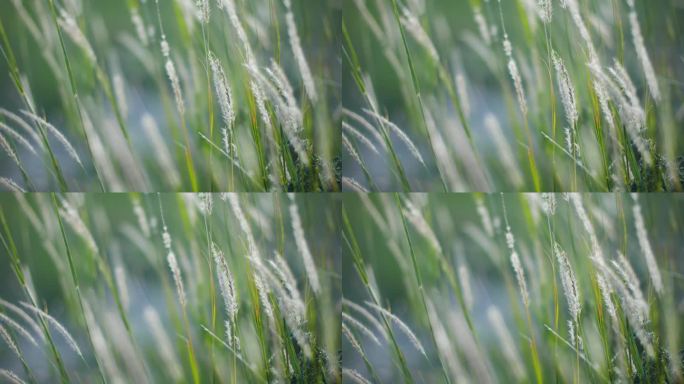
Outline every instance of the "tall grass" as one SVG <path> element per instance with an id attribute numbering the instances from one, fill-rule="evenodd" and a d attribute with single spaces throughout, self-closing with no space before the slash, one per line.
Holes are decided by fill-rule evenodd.
<path id="1" fill-rule="evenodd" d="M 12 268 L 3 269 L 0 305 L 0 359 L 5 378 L 14 376 L 25 382 L 226 382 L 339 382 L 340 282 L 337 225 L 340 203 L 334 196 L 288 196 L 281 194 L 120 194 L 4 194 L 0 199 L 1 261 Z"/>
<path id="2" fill-rule="evenodd" d="M 606 194 L 346 194 L 343 201 L 343 328 L 343 373 L 373 382 L 575 382 L 682 382 L 682 367 L 681 307 L 671 303 L 682 303 L 684 265 L 680 257 L 683 208 L 681 196 Z"/>
<path id="3" fill-rule="evenodd" d="M 346 110 L 343 130 L 349 141 L 344 152 L 344 175 L 350 188 L 378 191 L 637 191 L 681 191 L 683 181 L 682 139 L 675 131 L 682 121 L 681 106 L 681 24 L 670 0 L 655 4 L 622 0 L 594 1 L 471 0 L 460 2 L 388 1 L 357 0 L 346 2 L 343 14 L 343 104 Z M 397 134 L 386 131 L 389 123 L 398 128 Z M 369 150 L 368 141 L 378 150 Z"/>
<path id="4" fill-rule="evenodd" d="M 0 105 L 0 122 L 3 152 L 3 189 L 38 191 L 310 191 L 339 189 L 339 135 L 333 111 L 339 100 L 336 39 L 339 22 L 335 4 L 272 0 L 248 1 L 222 0 L 197 2 L 178 0 L 164 2 L 131 0 L 114 3 L 90 3 L 78 1 L 16 1 L 3 2 L 0 20 L 0 86 L 6 95 Z"/>

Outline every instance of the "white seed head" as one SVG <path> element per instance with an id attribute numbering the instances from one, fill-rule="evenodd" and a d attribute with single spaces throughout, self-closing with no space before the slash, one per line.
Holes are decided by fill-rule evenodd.
<path id="1" fill-rule="evenodd" d="M 398 329 L 402 331 L 413 345 L 423 356 L 427 357 L 426 353 L 420 341 L 410 328 L 398 317 L 386 309 L 375 304 L 370 302 L 366 302 L 367 306 L 374 309 L 391 320 L 392 323 L 396 325 Z"/>
<path id="2" fill-rule="evenodd" d="M 638 202 L 636 195 L 632 195 L 635 202 L 633 207 L 633 211 L 638 242 L 645 259 L 653 285 L 657 293 L 662 295 L 663 291 L 663 284 L 662 279 L 648 236 L 640 205 Z"/>
<path id="3" fill-rule="evenodd" d="M 566 299 L 568 303 L 568 306 L 572 321 L 578 321 L 580 315 L 581 309 L 577 280 L 576 280 L 574 272 L 565 252 L 558 243 L 554 243 L 554 253 L 560 267 L 561 282 Z"/>
<path id="4" fill-rule="evenodd" d="M 93 49 L 89 42 L 79 27 L 74 18 L 63 9 L 60 12 L 60 17 L 57 21 L 61 27 L 77 46 L 85 53 L 89 60 L 94 64 L 97 60 Z"/>
<path id="5" fill-rule="evenodd" d="M 633 5 L 630 6 L 631 9 L 629 17 L 633 40 L 634 45 L 640 62 L 646 78 L 651 95 L 656 102 L 660 101 L 661 97 L 656 75 L 652 64 L 647 52 L 637 15 Z"/>
<path id="6" fill-rule="evenodd" d="M 517 252 L 513 251 L 510 257 L 512 266 L 514 270 L 519 287 L 522 300 L 525 306 L 528 307 L 529 305 L 529 293 L 527 287 L 524 271 L 520 260 Z"/>
<path id="7" fill-rule="evenodd" d="M 439 62 L 439 55 L 431 39 L 420 23 L 418 19 L 408 8 L 404 7 L 402 10 L 401 22 L 408 32 L 429 54 L 435 62 Z"/>
<path id="8" fill-rule="evenodd" d="M 556 73 L 558 86 L 559 88 L 561 99 L 566 115 L 568 123 L 571 127 L 575 126 L 578 120 L 579 116 L 577 109 L 576 97 L 574 87 L 571 79 L 562 59 L 560 57 L 555 51 L 552 51 L 552 59 Z"/>
<path id="9" fill-rule="evenodd" d="M 184 307 L 186 306 L 186 296 L 183 282 L 180 268 L 176 257 L 173 251 L 169 250 L 167 257 L 167 262 L 172 273 L 178 296 L 181 306 Z"/>
<path id="10" fill-rule="evenodd" d="M 40 316 L 50 324 L 67 342 L 70 348 L 79 355 L 79 357 L 83 358 L 83 356 L 78 345 L 74 339 L 71 335 L 56 319 L 51 316 L 46 312 L 32 305 L 25 302 L 21 302 L 22 306 Z"/>
<path id="11" fill-rule="evenodd" d="M 373 111 L 367 109 L 363 109 L 368 115 L 377 119 L 380 124 L 384 126 L 389 127 L 391 132 L 394 132 L 399 139 L 406 145 L 411 153 L 421 164 L 426 165 L 418 149 L 415 145 L 405 133 L 395 124 L 388 119 L 381 115 Z"/>
<path id="12" fill-rule="evenodd" d="M 292 195 L 290 195 L 291 201 L 290 208 L 289 208 L 292 221 L 292 225 L 296 243 L 304 264 L 308 279 L 314 293 L 319 294 L 321 290 L 318 274 L 307 242 L 305 236 L 301 220 L 297 206 Z"/>
<path id="13" fill-rule="evenodd" d="M 305 90 L 311 101 L 315 103 L 317 100 L 317 95 L 313 77 L 302 48 L 300 38 L 296 26 L 296 22 L 291 7 L 290 0 L 284 0 L 285 5 L 287 10 L 286 15 L 286 21 L 288 34 L 291 48 L 298 66 L 304 85 Z"/>
<path id="14" fill-rule="evenodd" d="M 43 127 L 47 128 L 47 132 L 52 134 L 60 143 L 64 147 L 71 158 L 76 161 L 79 165 L 83 166 L 83 165 L 75 149 L 66 138 L 58 129 L 41 117 L 28 111 L 22 110 L 22 113 L 26 116 L 32 119 L 37 123 Z"/>

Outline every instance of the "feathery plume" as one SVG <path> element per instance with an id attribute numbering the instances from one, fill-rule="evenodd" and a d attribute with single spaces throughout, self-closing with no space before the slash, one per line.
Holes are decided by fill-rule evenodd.
<path id="1" fill-rule="evenodd" d="M 22 355 L 19 350 L 17 346 L 13 340 L 8 332 L 2 324 L 0 324 L 0 336 L 15 354 L 17 357 L 21 359 Z"/>
<path id="2" fill-rule="evenodd" d="M 293 12 L 292 12 L 290 0 L 283 0 L 286 8 L 286 20 L 287 28 L 290 44 L 302 78 L 306 92 L 313 103 L 317 102 L 317 95 L 312 75 L 302 48 L 300 38 L 297 30 Z"/>
<path id="3" fill-rule="evenodd" d="M 5 323 L 10 327 L 20 334 L 34 345 L 38 346 L 36 340 L 32 337 L 30 333 L 14 320 L 2 313 L 0 313 L 0 320 Z M 6 332 L 4 328 L 2 328 L 2 324 L 0 324 L 0 329 Z M 8 345 L 12 341 L 11 338 L 8 338 Z"/>
<path id="4" fill-rule="evenodd" d="M 237 295 L 232 274 L 224 257 L 223 253 L 216 244 L 212 242 L 211 251 L 216 267 L 216 271 L 219 282 L 220 291 L 223 298 L 227 317 L 231 323 L 235 320 L 238 310 Z M 233 338 L 229 337 L 229 342 Z"/>
<path id="5" fill-rule="evenodd" d="M 507 64 L 510 75 L 513 81 L 516 94 L 522 115 L 525 119 L 527 116 L 528 110 L 525 93 L 522 84 L 522 80 L 517 64 L 512 55 L 512 46 L 507 34 L 505 34 L 503 44 L 505 53 L 508 59 L 508 64 Z"/>
<path id="6" fill-rule="evenodd" d="M 224 128 L 222 129 L 223 137 L 223 142 L 224 148 L 228 154 L 233 154 L 234 152 L 230 144 L 233 133 L 233 126 L 236 118 L 231 89 L 221 63 L 211 51 L 209 51 L 209 60 L 213 78 L 214 85 L 221 111 L 224 124 Z"/>
<path id="7" fill-rule="evenodd" d="M 377 119 L 381 124 L 381 125 L 389 127 L 391 132 L 394 132 L 399 139 L 405 144 L 411 153 L 421 164 L 426 165 L 419 151 L 415 145 L 403 131 L 395 124 L 388 119 L 381 115 L 371 110 L 365 109 L 364 110 L 367 114 Z"/>
<path id="8" fill-rule="evenodd" d="M 147 28 L 140 14 L 138 7 L 131 7 L 130 10 L 131 21 L 134 27 L 137 36 L 141 43 L 145 46 L 149 46 L 149 40 L 147 32 Z"/>
<path id="9" fill-rule="evenodd" d="M 490 237 L 494 235 L 494 227 L 492 221 L 491 216 L 482 198 L 476 197 L 475 201 L 476 205 L 476 209 L 478 214 L 479 215 L 486 233 Z"/>
<path id="10" fill-rule="evenodd" d="M 344 376 L 351 380 L 353 382 L 357 384 L 371 384 L 371 382 L 362 375 L 362 374 L 355 370 L 350 368 L 344 368 L 343 366 L 342 371 L 342 376 Z"/>
<path id="11" fill-rule="evenodd" d="M 375 140 L 377 144 L 383 148 L 386 148 L 386 144 L 384 139 L 380 132 L 362 116 L 356 113 L 345 108 L 343 108 L 343 113 L 348 117 L 360 124 L 364 128 L 372 135 Z"/>
<path id="12" fill-rule="evenodd" d="M 14 384 L 25 384 L 25 381 L 24 381 L 17 375 L 13 372 L 5 369 L 0 369 L 0 376 L 6 378 L 10 382 Z"/>
<path id="13" fill-rule="evenodd" d="M 81 351 L 73 337 L 70 334 L 57 320 L 44 311 L 39 308 L 25 302 L 21 302 L 20 304 L 29 310 L 40 316 L 44 319 L 48 321 L 59 334 L 64 338 L 71 349 L 75 352 L 82 358 L 83 358 Z"/>
<path id="14" fill-rule="evenodd" d="M 79 27 L 75 19 L 65 10 L 61 8 L 60 13 L 60 18 L 58 19 L 58 23 L 75 44 L 85 53 L 89 60 L 93 63 L 97 61 L 94 50 L 85 36 Z"/>
<path id="15" fill-rule="evenodd" d="M 436 235 L 420 211 L 409 199 L 405 200 L 406 209 L 402 210 L 405 216 L 414 227 L 430 244 L 440 255 L 442 252 L 442 248 Z"/>
<path id="16" fill-rule="evenodd" d="M 32 329 L 34 333 L 44 339 L 43 331 L 36 321 L 26 313 L 26 312 L 16 305 L 9 302 L 3 299 L 0 299 L 0 304 L 7 309 L 13 312 L 24 320 Z M 29 332 L 22 328 L 23 332 L 19 328 L 15 328 L 16 330 L 29 340 L 33 339 Z M 0 318 L 12 320 L 3 314 Z M 11 327 L 15 327 L 14 326 L 10 324 Z M 32 342 L 36 345 L 35 341 Z M 26 332 L 26 334 L 23 333 Z"/>
<path id="17" fill-rule="evenodd" d="M 181 117 L 184 115 L 185 110 L 185 106 L 180 84 L 180 81 L 173 61 L 170 56 L 170 47 L 165 35 L 162 35 L 161 49 L 163 55 L 166 60 L 165 65 L 165 69 L 168 77 L 170 81 L 176 104 L 178 112 Z"/>
<path id="18" fill-rule="evenodd" d="M 554 243 L 554 253 L 560 267 L 560 273 L 563 290 L 567 301 L 570 314 L 573 321 L 577 322 L 580 316 L 581 308 L 577 281 L 574 272 L 565 252 L 558 243 Z"/>
<path id="19" fill-rule="evenodd" d="M 379 346 L 381 345 L 380 341 L 372 331 L 362 323 L 358 320 L 347 313 L 342 311 L 343 326 L 347 322 L 362 333 L 371 340 Z"/>
<path id="20" fill-rule="evenodd" d="M 365 318 L 368 323 L 372 324 L 375 329 L 377 334 L 381 335 L 386 338 L 385 330 L 383 326 L 379 320 L 374 316 L 364 307 L 360 305 L 350 301 L 347 299 L 343 298 L 342 303 L 349 308 L 352 309 L 359 314 L 364 318 Z"/>
<path id="21" fill-rule="evenodd" d="M 0 108 L 0 114 L 13 121 L 20 128 L 33 139 L 34 143 L 38 144 L 42 148 L 44 144 L 40 136 L 26 121 L 16 114 L 3 108 Z"/>
<path id="22" fill-rule="evenodd" d="M 291 203 L 289 209 L 292 221 L 292 225 L 296 243 L 303 260 L 308 279 L 311 285 L 313 292 L 317 295 L 320 293 L 321 289 L 317 270 L 307 242 L 305 236 L 297 206 L 294 199 L 294 195 L 290 194 L 289 196 Z"/>
<path id="23" fill-rule="evenodd" d="M 514 235 L 512 234 L 510 226 L 507 225 L 506 232 L 506 242 L 508 247 L 511 252 L 510 259 L 519 286 L 521 297 L 526 308 L 529 306 L 529 293 L 527 287 L 526 281 L 523 268 L 518 254 L 515 249 L 515 242 Z"/>
<path id="24" fill-rule="evenodd" d="M 81 218 L 77 210 L 66 200 L 62 200 L 62 207 L 59 208 L 59 213 L 62 217 L 70 226 L 83 240 L 86 243 L 90 250 L 97 254 L 98 250 L 98 247 L 91 232 Z"/>
<path id="25" fill-rule="evenodd" d="M 440 61 L 439 55 L 434 45 L 429 36 L 420 23 L 417 17 L 407 8 L 403 6 L 402 11 L 401 22 L 409 33 L 429 54 L 436 63 Z"/>
<path id="26" fill-rule="evenodd" d="M 365 356 L 365 355 L 361 346 L 359 342 L 344 322 L 341 326 L 343 335 L 345 336 L 352 346 L 361 356 Z"/>
<path id="27" fill-rule="evenodd" d="M 51 124 L 41 117 L 33 113 L 28 111 L 22 110 L 21 112 L 26 116 L 34 120 L 38 124 L 47 128 L 48 133 L 51 133 L 60 143 L 64 147 L 71 158 L 76 161 L 79 165 L 83 166 L 83 165 L 76 151 L 63 134 L 56 128 Z"/>
<path id="28" fill-rule="evenodd" d="M 356 162 L 361 166 L 363 166 L 363 163 L 358 153 L 349 140 L 347 136 L 343 133 L 342 136 L 342 141 L 343 145 L 345 148 Z"/>
<path id="29" fill-rule="evenodd" d="M 238 195 L 234 193 L 227 193 L 226 195 L 230 203 L 232 209 L 245 236 L 247 240 L 250 258 L 260 259 L 260 256 L 254 238 L 253 234 L 249 225 L 245 217 L 239 202 Z"/>
<path id="30" fill-rule="evenodd" d="M 480 36 L 487 46 L 491 45 L 492 39 L 487 21 L 486 20 L 482 13 L 482 10 L 480 6 L 474 6 L 473 9 L 474 19 L 478 27 L 479 32 Z"/>
<path id="31" fill-rule="evenodd" d="M 634 0 L 629 0 L 628 4 L 630 8 L 629 17 L 633 41 L 637 54 L 646 78 L 651 95 L 656 102 L 659 102 L 661 98 L 659 87 L 657 81 L 655 72 L 644 43 L 644 41 L 637 15 L 634 6 Z"/>
<path id="32" fill-rule="evenodd" d="M 552 0 L 537 0 L 537 13 L 542 22 L 546 24 L 550 23 L 552 19 Z"/>
<path id="33" fill-rule="evenodd" d="M 379 154 L 378 148 L 374 145 L 372 141 L 351 125 L 344 121 L 342 123 L 343 132 L 344 131 L 348 133 L 355 137 L 369 149 L 377 154 Z"/>
<path id="34" fill-rule="evenodd" d="M 0 146 L 15 163 L 20 167 L 21 167 L 21 163 L 16 153 L 4 136 L 0 134 Z"/>
<path id="35" fill-rule="evenodd" d="M 368 189 L 361 185 L 359 182 L 352 178 L 346 177 L 348 176 L 343 176 L 342 179 L 342 184 L 346 189 L 359 192 L 368 192 Z"/>
<path id="36" fill-rule="evenodd" d="M 210 7 L 209 0 L 197 0 L 196 3 L 196 7 L 198 11 L 198 17 L 200 22 L 204 24 L 208 24 L 210 20 Z"/>
<path id="37" fill-rule="evenodd" d="M 414 346 L 423 356 L 427 357 L 426 353 L 422 345 L 419 340 L 410 328 L 400 319 L 395 315 L 389 311 L 382 307 L 370 302 L 366 301 L 366 305 L 374 309 L 379 312 L 384 316 L 390 319 L 392 323 L 393 323 L 404 333 Z"/>
<path id="38" fill-rule="evenodd" d="M 571 79 L 561 57 L 557 54 L 555 50 L 552 50 L 552 60 L 556 73 L 558 86 L 560 91 L 561 99 L 566 115 L 568 123 L 571 127 L 575 126 L 579 118 L 574 87 Z"/>
<path id="39" fill-rule="evenodd" d="M 170 249 L 167 255 L 167 262 L 172 273 L 176 287 L 177 293 L 181 306 L 184 307 L 186 306 L 186 297 L 182 277 L 181 273 L 175 253 Z"/>
<path id="40" fill-rule="evenodd" d="M 636 194 L 631 194 L 634 201 L 633 211 L 638 242 L 645 259 L 649 273 L 655 289 L 658 294 L 662 295 L 663 291 L 663 284 L 661 275 L 649 240 L 640 205 Z"/>
<path id="41" fill-rule="evenodd" d="M 6 124 L 0 121 L 0 129 L 16 140 L 20 144 L 25 148 L 31 152 L 31 153 L 36 154 L 35 149 L 31 143 L 20 134 L 16 131 Z"/>

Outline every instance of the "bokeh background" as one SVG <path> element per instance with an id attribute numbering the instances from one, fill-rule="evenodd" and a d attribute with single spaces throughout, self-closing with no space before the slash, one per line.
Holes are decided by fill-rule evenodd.
<path id="1" fill-rule="evenodd" d="M 443 382 L 439 359 L 450 355 L 437 353 L 420 295 L 423 291 L 449 335 L 436 337 L 444 342 L 458 361 L 466 377 L 472 380 L 482 379 L 472 359 L 480 360 L 489 370 L 491 380 L 502 382 L 534 382 L 527 341 L 530 335 L 505 239 L 506 224 L 502 206 L 503 201 L 530 291 L 531 312 L 545 379 L 556 378 L 561 381 L 572 382 L 575 354 L 546 330 L 544 324 L 553 328 L 555 310 L 561 316 L 557 333 L 567 340 L 566 303 L 561 286 L 557 263 L 550 244 L 551 234 L 566 252 L 578 280 L 585 331 L 584 341 L 587 355 L 593 357 L 592 362 L 602 369 L 600 339 L 593 321 L 594 309 L 591 277 L 593 273 L 589 238 L 571 203 L 556 194 L 556 212 L 548 219 L 543 212 L 540 194 L 460 194 L 456 193 L 406 194 L 373 193 L 369 194 L 345 194 L 343 209 L 350 223 L 345 229 L 346 245 L 343 252 L 343 293 L 345 299 L 365 307 L 382 322 L 380 315 L 365 303 L 372 301 L 350 250 L 357 245 L 372 287 L 382 306 L 391 311 L 414 332 L 426 350 L 423 356 L 396 324 L 394 333 L 415 382 Z M 650 242 L 667 289 L 665 296 L 652 307 L 656 328 L 672 325 L 680 331 L 684 314 L 684 195 L 640 194 L 638 198 Z M 606 260 L 616 259 L 618 251 L 625 254 L 638 275 L 640 286 L 650 303 L 656 302 L 643 254 L 636 239 L 632 199 L 626 194 L 596 194 L 582 194 L 583 203 L 595 230 Z M 363 315 L 346 306 L 344 310 L 366 325 L 380 341 L 379 346 L 349 323 L 381 381 L 390 382 L 405 380 L 391 345 Z M 514 376 L 512 366 L 503 354 L 504 346 L 488 319 L 487 310 L 495 305 L 501 313 L 527 372 L 527 380 Z M 356 370 L 369 379 L 373 377 L 357 350 L 343 337 L 344 366 Z M 470 331 L 466 328 L 459 328 L 453 319 L 462 318 L 461 296 L 465 298 L 479 347 L 467 349 Z M 410 236 L 422 282 L 422 291 L 417 283 L 406 236 Z M 658 333 L 661 343 L 672 337 L 680 352 L 683 341 L 681 332 Z M 582 364 L 580 382 L 592 381 L 592 371 Z M 423 216 L 427 227 L 417 224 L 408 202 Z M 557 283 L 559 307 L 554 306 L 553 281 Z M 433 232 L 442 252 L 435 249 L 427 232 Z M 400 213 L 405 215 L 408 233 L 404 232 Z M 456 363 L 446 359 L 448 373 Z M 684 368 L 680 355 L 673 360 Z"/>
<path id="2" fill-rule="evenodd" d="M 258 349 L 252 321 L 251 294 L 247 286 L 250 274 L 246 239 L 229 204 L 215 193 L 211 214 L 205 218 L 200 208 L 202 203 L 196 194 L 68 194 L 55 196 L 61 208 L 65 200 L 80 216 L 97 247 L 95 253 L 78 226 L 72 225 L 66 215 L 62 216 L 83 299 L 90 306 L 105 337 L 106 344 L 125 380 L 161 382 L 165 380 L 174 381 L 169 366 L 165 366 L 162 350 L 144 317 L 144 310 L 150 306 L 156 310 L 184 371 L 179 383 L 192 380 L 184 344 L 185 335 L 178 300 L 162 240 L 161 206 L 184 281 L 188 304 L 188 315 L 201 376 L 206 381 L 231 382 L 256 379 L 240 366 L 238 371 L 232 370 L 233 358 L 222 345 L 203 330 L 202 326 L 211 329 L 212 290 L 216 296 L 217 336 L 223 340 L 224 306 L 218 291 L 215 266 L 207 245 L 208 235 L 223 253 L 235 280 L 240 306 L 238 314 L 243 357 L 258 370 L 259 359 L 251 360 Z M 99 380 L 94 356 L 83 322 L 69 268 L 67 257 L 50 193 L 17 195 L 2 193 L 0 197 L 0 214 L 3 218 L 0 257 L 0 298 L 16 305 L 28 300 L 15 275 L 7 248 L 13 241 L 24 274 L 39 306 L 45 309 L 71 333 L 83 352 L 84 360 L 80 359 L 55 331 L 53 336 L 72 381 L 90 382 Z M 336 195 L 299 195 L 295 198 L 304 231 L 323 289 L 314 301 L 294 236 L 289 211 L 290 199 L 284 194 L 239 194 L 238 198 L 264 260 L 271 259 L 276 251 L 283 256 L 296 278 L 298 287 L 313 316 L 307 324 L 321 349 L 315 351 L 315 358 L 335 366 L 339 352 L 339 312 L 336 308 L 341 294 L 341 246 L 338 231 L 340 200 Z M 17 341 L 34 376 L 40 382 L 52 382 L 59 378 L 47 348 L 32 346 L 26 339 L 17 335 Z M 25 376 L 20 362 L 3 341 L 0 350 L 0 367 Z M 135 354 L 131 354 L 130 343 L 120 317 L 114 291 L 118 294 L 135 340 Z M 144 363 L 147 376 L 135 376 L 130 364 Z M 0 310 L 24 325 L 28 325 L 2 304 Z"/>
<path id="3" fill-rule="evenodd" d="M 160 34 L 154 1 L 107 1 L 59 0 L 54 3 L 73 15 L 95 51 L 99 64 L 107 74 L 122 74 L 128 107 L 125 122 L 139 161 L 155 168 L 157 154 L 144 132 L 141 119 L 146 112 L 155 118 L 165 143 L 173 155 L 182 146 L 181 137 L 176 134 L 178 123 L 160 51 Z M 21 75 L 25 80 L 35 101 L 37 112 L 58 128 L 74 146 L 82 159 L 89 159 L 81 128 L 69 120 L 67 104 L 72 97 L 55 26 L 51 19 L 48 2 L 37 0 L 17 0 L 0 3 L 0 16 L 9 43 L 13 48 Z M 339 136 L 332 114 L 340 104 L 341 72 L 339 53 L 341 0 L 318 2 L 294 0 L 292 6 L 302 46 L 322 98 L 317 108 L 324 117 L 316 116 L 315 132 L 307 132 L 321 155 L 339 171 Z M 194 0 L 161 0 L 160 5 L 161 16 L 185 94 L 186 109 L 202 108 L 204 114 L 187 117 L 192 142 L 206 152 L 211 148 L 196 132 L 209 133 L 209 120 L 206 105 L 205 63 L 187 63 L 198 54 L 203 57 L 203 41 Z M 289 44 L 282 1 L 235 1 L 259 66 L 268 66 L 272 58 L 278 61 L 292 84 L 296 95 L 304 94 L 301 78 Z M 124 142 L 100 83 L 86 58 L 65 33 L 65 40 L 80 98 L 113 157 Z M 207 31 L 211 48 L 222 61 L 239 110 L 246 110 L 249 101 L 243 94 L 249 83 L 244 79 L 244 60 L 240 44 L 225 11 L 217 8 L 218 2 L 210 1 L 212 21 Z M 93 168 L 87 164 L 85 172 L 74 163 L 60 145 L 54 144 L 56 156 L 70 184 L 69 192 L 99 190 L 92 182 L 95 176 Z M 50 191 L 58 189 L 40 159 L 18 146 L 18 155 L 35 181 L 35 191 Z M 16 113 L 25 107 L 14 86 L 5 57 L 0 62 L 0 107 Z M 149 30 L 149 46 L 143 46 L 137 35 L 129 7 L 138 3 Z M 247 115 L 239 112 L 236 125 L 237 139 L 245 148 L 252 147 Z M 16 181 L 21 180 L 21 172 L 4 152 L 0 157 L 0 175 Z M 161 170 L 151 168 L 149 192 L 178 190 L 167 185 Z M 50 38 L 37 44 L 16 4 L 23 4 L 35 27 Z M 217 100 L 214 94 L 214 113 L 215 135 L 221 123 Z M 200 182 L 208 192 L 207 166 L 201 167 Z M 256 155 L 245 150 L 244 161 L 250 165 Z M 236 190 L 251 190 L 247 185 Z M 193 191 L 184 185 L 181 191 Z"/>
<path id="4" fill-rule="evenodd" d="M 470 181 L 469 177 L 478 164 L 468 163 L 470 154 L 464 131 L 438 71 L 423 47 L 411 33 L 405 32 L 424 105 L 442 136 L 441 140 L 451 152 L 450 165 L 441 166 L 455 169 L 462 179 L 460 188 L 448 190 L 457 192 L 536 191 L 528 174 L 518 187 L 509 181 L 510 175 L 492 136 L 485 126 L 485 116 L 491 112 L 498 120 L 504 136 L 524 174 L 527 163 L 525 149 L 527 144 L 502 45 L 503 37 L 497 1 L 480 1 L 407 0 L 397 1 L 400 15 L 404 6 L 415 15 L 434 45 L 455 89 L 459 87 L 455 75 L 463 75 L 468 102 L 468 120 L 481 161 L 490 174 L 488 189 Z M 424 167 L 413 157 L 405 145 L 394 136 L 393 143 L 414 192 L 443 191 L 436 163 L 420 116 L 406 56 L 390 1 L 356 0 L 345 2 L 343 16 L 349 40 L 356 54 L 352 59 L 349 51 L 343 63 L 343 103 L 345 107 L 368 118 L 361 110 L 369 107 L 352 75 L 350 61 L 358 60 L 358 69 L 378 103 L 379 113 L 398 125 L 416 145 L 426 162 Z M 562 131 L 566 125 L 552 64 L 547 62 L 544 26 L 536 15 L 535 0 L 501 1 L 506 27 L 522 77 L 530 111 L 530 130 L 547 132 L 551 124 L 549 85 L 546 71 L 550 68 L 557 99 L 558 142 L 563 146 Z M 636 8 L 645 44 L 662 88 L 671 96 L 670 106 L 659 108 L 659 130 L 670 124 L 677 133 L 684 122 L 684 43 L 680 37 L 684 28 L 684 2 L 677 0 L 637 1 Z M 579 0 L 580 9 L 604 65 L 609 65 L 615 56 L 624 63 L 637 87 L 643 105 L 647 89 L 643 73 L 635 53 L 627 17 L 628 7 L 624 0 L 597 1 Z M 567 10 L 562 9 L 558 1 L 553 1 L 553 19 L 548 28 L 548 34 L 572 76 L 580 105 L 586 110 L 580 121 L 585 139 L 580 143 L 586 150 L 586 164 L 597 159 L 595 137 L 591 134 L 586 61 L 583 44 Z M 358 181 L 372 191 L 404 191 L 388 153 L 381 151 L 379 156 L 358 141 L 356 146 L 375 184 L 370 186 L 360 166 L 347 151 L 343 151 L 344 175 Z M 540 135 L 535 138 L 537 161 L 542 177 L 542 191 L 558 191 L 550 172 L 552 150 Z M 683 156 L 684 140 L 680 134 L 666 140 L 658 130 L 658 148 L 673 146 L 676 156 Z M 490 27 L 491 45 L 483 43 L 473 11 L 480 8 Z M 374 34 L 358 4 L 363 4 L 385 36 L 381 42 Z M 560 180 L 567 180 L 573 173 L 559 166 Z M 597 186 L 578 190 L 590 192 L 601 191 Z M 354 120 L 346 119 L 364 132 Z"/>

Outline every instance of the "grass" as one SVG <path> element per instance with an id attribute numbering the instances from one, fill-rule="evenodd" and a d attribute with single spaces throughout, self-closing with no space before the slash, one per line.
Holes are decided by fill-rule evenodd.
<path id="1" fill-rule="evenodd" d="M 236 383 L 282 381 L 316 383 L 339 382 L 339 307 L 340 287 L 337 225 L 340 203 L 336 197 L 275 194 L 50 194 L 5 194 L 0 200 L 2 263 L 12 267 L 4 270 L 0 298 L 0 325 L 5 332 L 2 343 L 16 348 L 1 348 L 0 359 L 4 368 L 26 382 L 105 382 L 120 381 L 153 382 L 159 381 Z"/>
<path id="2" fill-rule="evenodd" d="M 681 308 L 671 305 L 682 300 L 682 261 L 680 257 L 683 201 L 678 195 L 577 194 L 382 194 L 346 194 L 343 199 L 343 326 L 343 374 L 352 382 L 504 382 L 682 382 Z"/>
<path id="3" fill-rule="evenodd" d="M 681 121 L 682 91 L 680 17 L 667 2 L 631 6 L 625 1 L 569 1 L 566 8 L 551 0 L 549 17 L 540 17 L 543 2 L 520 0 L 509 2 L 471 0 L 458 3 L 356 0 L 345 3 L 343 14 L 343 104 L 346 111 L 343 135 L 348 139 L 343 162 L 347 189 L 378 191 L 542 191 L 679 191 L 682 187 L 682 141 L 675 131 Z M 385 144 L 386 125 L 377 114 L 397 125 L 418 149 L 425 162 L 419 161 L 399 135 L 389 134 L 392 145 Z M 374 151 L 351 130 L 361 133 L 380 150 Z M 365 123 L 351 117 L 350 112 L 364 117 Z M 505 45 L 512 47 L 508 56 Z"/>
<path id="4" fill-rule="evenodd" d="M 6 95 L 0 104 L 3 141 L 3 190 L 50 191 L 333 191 L 339 189 L 339 136 L 333 111 L 339 101 L 334 46 L 337 39 L 337 6 L 328 3 L 312 6 L 301 1 L 262 0 L 254 2 L 228 0 L 195 2 L 187 1 L 161 2 L 132 0 L 111 4 L 85 4 L 56 0 L 5 3 L 0 21 L 0 86 Z M 198 10 L 206 2 L 208 12 Z"/>

